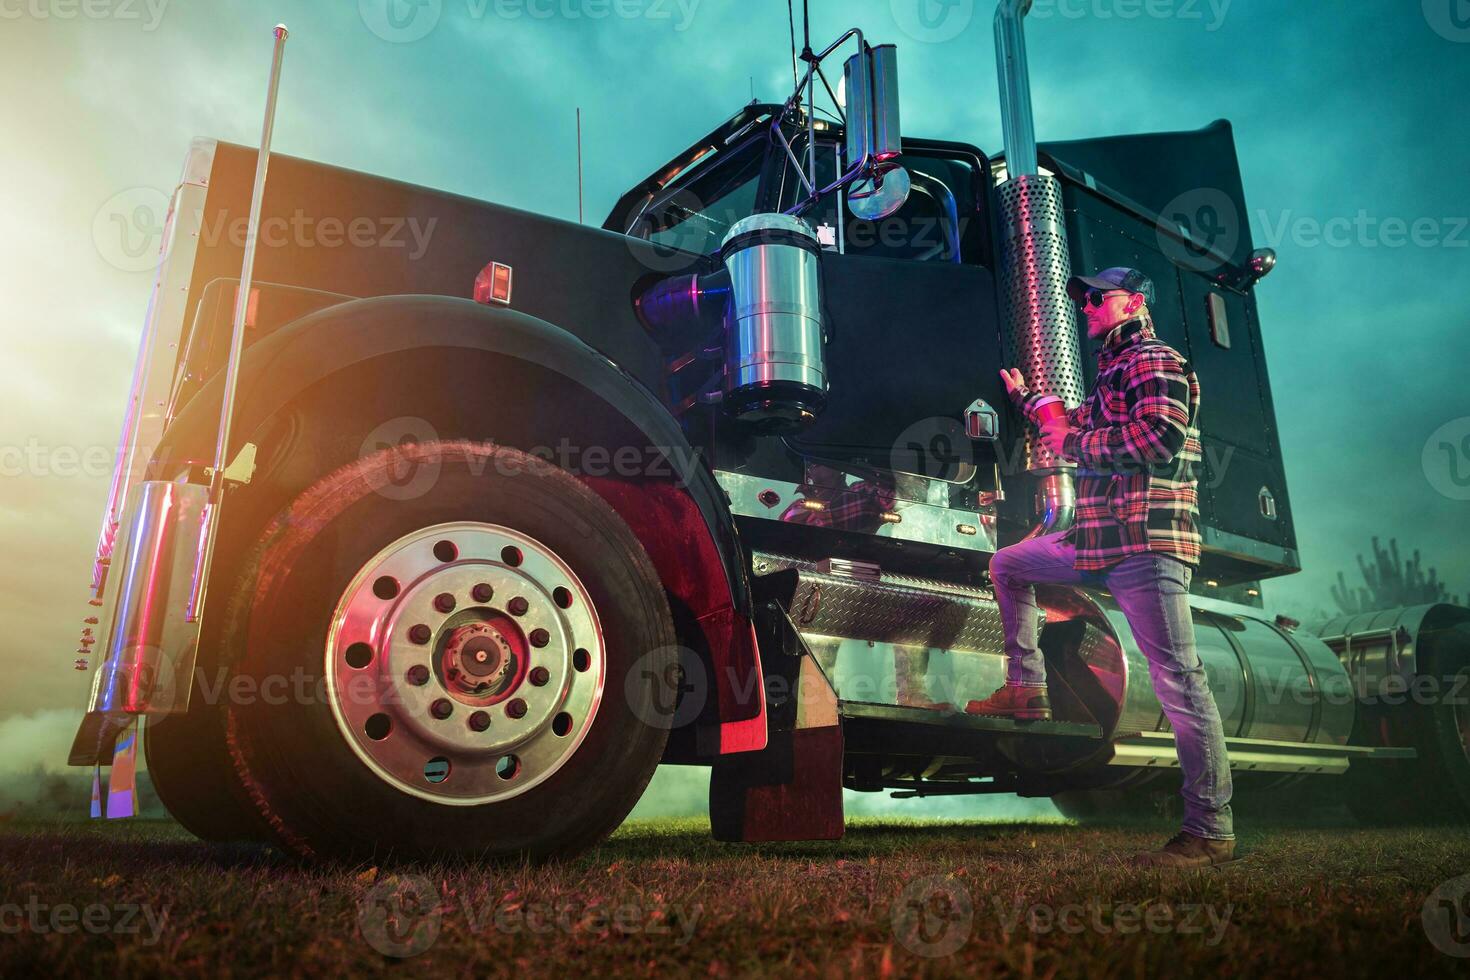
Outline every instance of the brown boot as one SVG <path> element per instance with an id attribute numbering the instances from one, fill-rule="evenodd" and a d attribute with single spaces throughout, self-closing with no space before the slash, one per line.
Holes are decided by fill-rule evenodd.
<path id="1" fill-rule="evenodd" d="M 1235 860 L 1235 841 L 1206 839 L 1181 830 L 1160 849 L 1136 854 L 1133 860 L 1134 866 L 1168 869 L 1206 868 Z"/>
<path id="2" fill-rule="evenodd" d="M 1007 684 L 983 700 L 971 700 L 966 708 L 966 713 L 973 714 L 1013 718 L 1019 720 L 1050 720 L 1052 716 L 1046 688 L 1029 687 Z"/>

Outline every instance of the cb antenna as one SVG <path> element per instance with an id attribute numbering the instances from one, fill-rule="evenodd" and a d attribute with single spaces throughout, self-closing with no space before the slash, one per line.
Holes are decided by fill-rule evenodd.
<path id="1" fill-rule="evenodd" d="M 807 153 L 810 184 L 816 186 L 815 131 L 815 104 L 816 58 L 810 44 L 809 0 L 803 0 L 803 49 L 799 58 L 808 65 L 807 92 L 807 111 L 808 133 Z"/>
<path id="2" fill-rule="evenodd" d="M 584 190 L 581 112 L 580 107 L 576 107 L 576 116 L 577 158 L 578 184 L 578 204 L 579 224 L 585 223 L 584 218 Z"/>

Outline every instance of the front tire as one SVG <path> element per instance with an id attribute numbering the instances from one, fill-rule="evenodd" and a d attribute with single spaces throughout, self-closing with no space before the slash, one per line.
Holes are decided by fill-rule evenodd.
<path id="1" fill-rule="evenodd" d="M 360 858 L 379 854 L 555 857 L 588 847 L 612 831 L 637 802 L 661 757 L 668 733 L 669 674 L 676 652 L 671 616 L 659 579 L 643 547 L 614 510 L 579 481 L 543 461 L 507 447 L 458 442 L 393 448 L 359 460 L 316 482 L 274 520 L 234 587 L 242 598 L 227 640 L 238 690 L 225 713 L 231 763 L 275 840 L 304 855 Z"/>

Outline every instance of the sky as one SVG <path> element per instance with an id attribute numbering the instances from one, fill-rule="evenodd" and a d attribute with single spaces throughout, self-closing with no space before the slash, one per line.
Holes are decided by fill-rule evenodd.
<path id="1" fill-rule="evenodd" d="M 577 216 L 576 108 L 582 109 L 588 221 L 599 223 L 620 193 L 755 96 L 780 102 L 792 87 L 786 4 L 756 0 L 0 0 L 0 192 L 5 234 L 0 235 L 0 387 L 0 662 L 11 682 L 0 687 L 0 774 L 63 755 L 85 695 L 86 676 L 71 670 L 98 525 L 152 276 L 133 245 L 157 234 L 155 204 L 171 191 L 191 137 L 257 142 L 274 23 L 290 25 L 274 150 L 574 220 Z M 1470 143 L 1464 103 L 1470 88 L 1470 2 L 1458 0 L 1037 0 L 1027 27 L 1038 137 L 1043 140 L 1197 128 L 1223 116 L 1234 122 L 1255 243 L 1276 248 L 1281 262 L 1257 293 L 1305 572 L 1266 585 L 1268 608 L 1306 616 L 1331 607 L 1328 585 L 1378 535 L 1422 552 L 1455 592 L 1470 593 L 1470 404 L 1462 374 L 1470 354 Z M 904 132 L 1001 149 L 990 4 L 955 0 L 815 0 L 810 13 L 815 47 L 856 24 L 874 41 L 899 45 Z"/>

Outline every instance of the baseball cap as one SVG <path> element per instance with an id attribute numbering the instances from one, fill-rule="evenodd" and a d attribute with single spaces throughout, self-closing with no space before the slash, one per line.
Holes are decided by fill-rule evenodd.
<path id="1" fill-rule="evenodd" d="M 1087 289 L 1092 288 L 1107 291 L 1120 289 L 1143 294 L 1149 305 L 1155 301 L 1155 290 L 1152 281 L 1142 273 L 1135 269 L 1124 267 L 1113 267 L 1101 271 L 1090 277 L 1074 276 L 1067 282 L 1067 293 L 1074 303 L 1080 303 Z"/>

